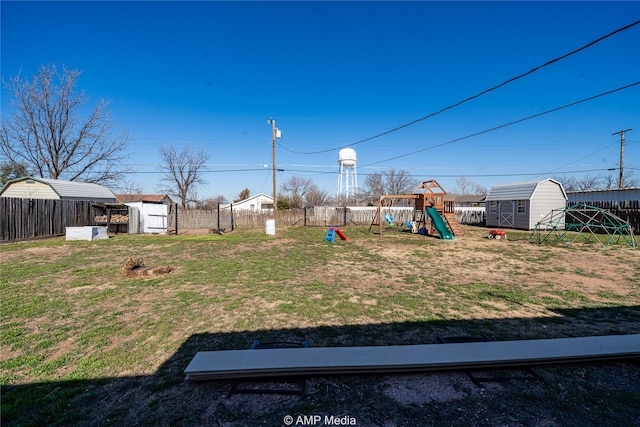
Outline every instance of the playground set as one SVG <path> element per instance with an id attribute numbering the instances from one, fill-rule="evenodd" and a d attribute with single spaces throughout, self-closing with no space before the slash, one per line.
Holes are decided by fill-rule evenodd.
<path id="1" fill-rule="evenodd" d="M 336 235 L 342 240 L 349 241 L 350 239 L 337 227 L 330 227 L 327 232 L 324 240 L 327 242 L 334 243 Z"/>
<path id="2" fill-rule="evenodd" d="M 436 180 L 423 181 L 411 194 L 381 195 L 378 204 L 376 213 L 369 229 L 369 233 L 374 225 L 379 225 L 379 234 L 382 235 L 382 217 L 386 220 L 388 224 L 393 225 L 393 217 L 389 214 L 382 216 L 382 212 L 383 206 L 390 206 L 394 200 L 414 200 L 414 206 L 413 219 L 408 224 L 412 232 L 417 233 L 422 231 L 422 234 L 433 234 L 437 233 L 442 240 L 453 240 L 455 235 L 461 235 L 462 231 L 455 217 L 454 207 L 452 203 L 445 202 L 446 191 L 440 186 Z"/>
<path id="3" fill-rule="evenodd" d="M 562 209 L 551 210 L 542 220 L 538 222 L 529 239 L 536 239 L 540 245 L 552 237 L 556 238 L 567 246 L 571 246 L 575 242 L 581 240 L 585 243 L 598 242 L 606 249 L 611 243 L 617 243 L 623 240 L 632 248 L 638 248 L 638 243 L 633 232 L 633 228 L 630 223 L 604 209 L 584 204 L 574 204 Z"/>

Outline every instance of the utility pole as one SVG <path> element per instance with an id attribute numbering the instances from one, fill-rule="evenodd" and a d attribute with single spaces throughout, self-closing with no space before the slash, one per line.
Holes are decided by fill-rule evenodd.
<path id="1" fill-rule="evenodd" d="M 611 134 L 614 135 L 620 134 L 620 161 L 619 166 L 620 164 L 619 171 L 619 189 L 622 189 L 624 186 L 624 145 L 625 141 L 624 137 L 626 132 L 632 131 L 632 127 L 628 129 L 615 132 Z"/>
<path id="2" fill-rule="evenodd" d="M 268 122 L 272 127 L 272 168 L 273 190 L 273 199 L 274 219 L 276 214 L 277 209 L 276 188 L 277 188 L 276 181 L 276 139 L 280 138 L 281 134 L 280 130 L 276 128 L 275 120 L 269 118 Z"/>

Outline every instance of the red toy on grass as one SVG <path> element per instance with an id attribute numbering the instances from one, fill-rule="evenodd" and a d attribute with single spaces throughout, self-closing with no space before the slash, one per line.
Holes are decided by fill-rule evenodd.
<path id="1" fill-rule="evenodd" d="M 505 238 L 506 240 L 506 232 L 503 230 L 491 230 L 488 236 L 486 236 L 490 239 L 498 239 Z"/>

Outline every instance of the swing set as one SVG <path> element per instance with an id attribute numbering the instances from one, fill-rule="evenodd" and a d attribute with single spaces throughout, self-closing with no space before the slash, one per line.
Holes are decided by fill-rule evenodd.
<path id="1" fill-rule="evenodd" d="M 376 224 L 379 228 L 379 235 L 382 235 L 382 223 L 381 219 L 384 218 L 390 226 L 394 226 L 394 219 L 390 214 L 382 215 L 382 211 L 383 207 L 390 207 L 402 200 L 413 200 L 414 204 L 413 218 L 410 222 L 412 230 L 437 230 L 441 238 L 449 240 L 455 235 L 463 234 L 455 217 L 453 203 L 449 206 L 445 202 L 446 191 L 440 185 L 436 180 L 423 181 L 411 194 L 397 194 L 393 195 L 387 194 L 381 195 L 379 199 L 376 212 L 369 228 L 369 233 Z M 427 229 L 427 222 L 429 218 L 432 226 Z"/>

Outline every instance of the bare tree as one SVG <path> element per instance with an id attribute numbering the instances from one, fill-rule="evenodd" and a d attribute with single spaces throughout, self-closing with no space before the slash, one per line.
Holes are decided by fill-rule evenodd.
<path id="1" fill-rule="evenodd" d="M 565 190 L 569 192 L 599 190 L 609 190 L 618 188 L 618 176 L 614 174 L 607 174 L 598 176 L 588 175 L 578 178 L 563 176 L 553 178 L 562 183 Z M 630 175 L 625 178 L 625 188 L 632 188 L 639 185 L 639 181 Z"/>
<path id="2" fill-rule="evenodd" d="M 414 189 L 419 185 L 418 181 L 410 175 L 408 171 L 401 169 L 396 171 L 393 167 L 386 172 L 385 171 L 386 186 L 391 194 L 411 194 Z"/>
<path id="3" fill-rule="evenodd" d="M 134 181 L 126 181 L 116 188 L 118 192 L 123 195 L 128 195 L 137 196 L 143 194 L 142 186 L 138 183 Z"/>
<path id="4" fill-rule="evenodd" d="M 640 180 L 633 175 L 633 173 L 626 173 L 626 175 L 624 179 L 624 188 L 635 188 L 640 187 Z"/>
<path id="5" fill-rule="evenodd" d="M 468 194 L 481 195 L 487 193 L 487 188 L 477 183 L 473 180 L 463 175 L 456 178 L 456 185 L 451 192 L 451 194 L 468 195 Z"/>
<path id="6" fill-rule="evenodd" d="M 456 181 L 456 186 L 453 191 L 454 194 L 469 194 L 471 190 L 475 184 L 472 180 L 467 177 L 463 175 L 456 178 L 455 183 Z"/>
<path id="7" fill-rule="evenodd" d="M 612 174 L 608 174 L 603 177 L 602 182 L 602 188 L 606 190 L 608 190 L 618 188 L 618 178 Z"/>
<path id="8" fill-rule="evenodd" d="M 375 173 L 367 176 L 364 184 L 367 197 L 369 203 L 377 203 L 381 194 L 411 194 L 420 183 L 410 175 L 408 171 L 402 169 L 398 170 L 392 168 L 382 173 Z"/>
<path id="9" fill-rule="evenodd" d="M 366 196 L 368 202 L 373 202 L 377 203 L 379 199 L 380 195 L 388 193 L 385 184 L 385 179 L 381 173 L 376 172 L 372 174 L 367 176 L 364 183 L 364 193 Z"/>
<path id="10" fill-rule="evenodd" d="M 475 183 L 473 185 L 472 191 L 474 195 L 484 195 L 488 193 L 487 188 L 481 184 Z"/>
<path id="11" fill-rule="evenodd" d="M 88 114 L 84 116 L 86 98 L 83 92 L 75 92 L 76 83 L 81 72 L 77 70 L 64 68 L 60 75 L 54 65 L 43 65 L 31 81 L 22 78 L 20 74 L 2 83 L 12 97 L 13 114 L 2 122 L 0 133 L 0 151 L 14 164 L 23 164 L 38 177 L 76 181 L 97 182 L 104 184 L 118 182 L 126 171 L 121 165 L 129 138 L 125 132 L 112 133 L 107 101 L 100 99 Z"/>
<path id="12" fill-rule="evenodd" d="M 286 197 L 289 203 L 289 208 L 294 209 L 304 207 L 305 197 L 306 193 L 312 188 L 313 184 L 312 180 L 294 176 L 293 176 L 281 185 L 281 190 Z"/>
<path id="13" fill-rule="evenodd" d="M 161 190 L 164 191 L 169 195 L 179 199 L 182 207 L 186 208 L 190 202 L 197 202 L 197 196 L 195 192 L 198 185 L 206 183 L 202 177 L 204 167 L 209 157 L 204 150 L 195 151 L 186 145 L 181 151 L 178 151 L 173 143 L 160 146 L 159 154 L 162 161 L 161 170 L 163 174 L 160 180 L 165 183 Z"/>
<path id="14" fill-rule="evenodd" d="M 577 182 L 574 177 L 562 176 L 558 176 L 551 178 L 561 183 L 565 191 L 577 191 Z"/>
<path id="15" fill-rule="evenodd" d="M 227 198 L 219 194 L 218 196 L 197 201 L 195 206 L 199 209 L 217 209 L 220 204 L 224 204 L 228 203 Z"/>
<path id="16" fill-rule="evenodd" d="M 331 202 L 331 198 L 328 192 L 320 189 L 317 185 L 312 185 L 308 190 L 305 195 L 305 201 L 308 206 L 323 206 L 327 205 Z"/>
<path id="17" fill-rule="evenodd" d="M 600 178 L 596 176 L 587 175 L 582 178 L 576 181 L 577 191 L 584 191 L 595 190 L 600 188 Z"/>

